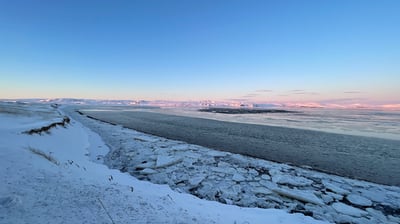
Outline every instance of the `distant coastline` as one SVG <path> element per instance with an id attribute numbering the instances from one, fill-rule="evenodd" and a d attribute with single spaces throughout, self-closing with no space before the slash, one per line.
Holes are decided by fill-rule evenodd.
<path id="1" fill-rule="evenodd" d="M 271 113 L 299 113 L 295 111 L 291 111 L 280 109 L 263 109 L 243 108 L 230 108 L 216 107 L 212 107 L 210 108 L 206 108 L 200 109 L 197 111 L 204 112 L 218 113 L 229 114 L 252 114 Z"/>

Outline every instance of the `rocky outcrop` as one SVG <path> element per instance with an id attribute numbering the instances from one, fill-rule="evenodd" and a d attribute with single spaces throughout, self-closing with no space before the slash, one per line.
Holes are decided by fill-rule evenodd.
<path id="1" fill-rule="evenodd" d="M 41 135 L 44 131 L 44 133 L 48 133 L 51 131 L 49 130 L 58 126 L 60 126 L 64 127 L 70 122 L 70 118 L 65 116 L 62 121 L 58 122 L 55 122 L 43 127 L 39 128 L 32 129 L 24 132 L 24 134 L 33 135 L 33 134 L 37 134 Z"/>

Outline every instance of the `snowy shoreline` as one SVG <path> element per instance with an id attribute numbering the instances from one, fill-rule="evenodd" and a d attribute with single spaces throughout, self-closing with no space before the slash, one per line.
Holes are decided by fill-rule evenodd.
<path id="1" fill-rule="evenodd" d="M 79 108 L 79 112 L 89 116 L 94 119 L 118 125 L 152 135 L 228 152 L 250 156 L 261 159 L 300 166 L 309 166 L 316 170 L 346 177 L 364 180 L 380 184 L 400 186 L 400 171 L 398 167 L 400 156 L 398 149 L 400 145 L 400 141 L 367 137 L 331 133 L 284 127 L 280 127 L 213 120 L 211 119 L 171 115 L 154 112 L 134 111 L 122 111 L 118 108 L 111 108 L 107 111 L 96 111 L 95 106 L 88 110 Z M 340 160 L 341 166 L 337 165 Z"/>
<path id="2" fill-rule="evenodd" d="M 145 181 L 141 181 L 127 174 L 91 161 L 94 155 L 100 155 L 108 152 L 108 148 L 98 135 L 76 121 L 72 119 L 70 123 L 64 127 L 56 126 L 44 133 L 28 135 L 22 133 L 28 130 L 40 128 L 62 120 L 62 116 L 53 108 L 48 105 L 33 104 L 23 105 L 4 103 L 0 103 L 0 156 L 1 160 L 0 169 L 1 186 L 0 191 L 0 223 L 266 223 L 308 223 L 312 224 L 325 223 L 300 214 L 289 214 L 283 210 L 271 209 L 245 208 L 203 200 L 188 194 L 181 193 L 171 190 L 168 186 L 155 184 Z"/>
<path id="3" fill-rule="evenodd" d="M 199 197 L 228 204 L 233 204 L 245 207 L 277 208 L 294 213 L 299 212 L 318 219 L 338 223 L 399 223 L 400 207 L 400 187 L 380 185 L 368 182 L 355 180 L 304 169 L 230 153 L 218 151 L 199 146 L 153 136 L 88 118 L 71 110 L 69 114 L 99 134 L 110 147 L 112 151 L 104 157 L 98 157 L 112 168 L 127 172 L 140 179 L 148 180 L 154 183 L 167 184 L 176 191 L 190 193 Z"/>
<path id="4" fill-rule="evenodd" d="M 399 187 L 387 186 L 349 179 L 285 165 L 247 157 L 153 136 L 86 118 L 73 111 L 65 111 L 72 119 L 65 127 L 52 125 L 64 120 L 64 114 L 48 105 L 24 105 L 0 103 L 0 155 L 2 159 L 0 177 L 3 181 L 0 190 L 0 223 L 41 223 L 45 222 L 60 223 L 243 223 L 324 223 L 328 222 L 345 223 L 399 223 L 400 193 Z M 53 126 L 46 132 L 28 135 L 26 131 Z M 111 168 L 104 166 L 103 162 Z"/>

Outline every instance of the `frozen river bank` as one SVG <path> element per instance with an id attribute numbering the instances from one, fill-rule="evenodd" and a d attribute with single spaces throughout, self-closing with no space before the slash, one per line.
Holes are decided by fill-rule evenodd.
<path id="1" fill-rule="evenodd" d="M 342 176 L 370 181 L 377 183 L 393 185 L 400 185 L 400 171 L 398 167 L 400 163 L 400 141 L 387 139 L 339 134 L 309 130 L 232 122 L 219 121 L 215 120 L 155 113 L 139 111 L 98 110 L 82 110 L 83 113 L 100 120 L 116 124 L 146 133 L 216 149 L 250 156 L 263 159 L 292 164 L 299 166 L 308 166 L 314 169 Z"/>
<path id="2" fill-rule="evenodd" d="M 399 187 L 381 185 L 322 173 L 311 170 L 263 160 L 211 149 L 179 141 L 175 141 L 146 134 L 125 128 L 91 119 L 71 110 L 69 114 L 99 134 L 111 149 L 109 154 L 97 158 L 100 162 L 104 161 L 108 166 L 128 173 L 140 179 L 162 184 L 167 184 L 176 191 L 190 193 L 202 198 L 245 207 L 279 208 L 291 213 L 301 213 L 322 220 L 338 223 L 395 223 L 399 221 L 400 209 L 400 191 Z"/>

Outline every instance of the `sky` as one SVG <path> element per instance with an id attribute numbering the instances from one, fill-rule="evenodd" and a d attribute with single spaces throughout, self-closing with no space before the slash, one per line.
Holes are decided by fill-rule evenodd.
<path id="1" fill-rule="evenodd" d="M 223 100 L 261 102 L 284 102 L 348 104 L 400 104 L 400 1 L 339 0 L 333 1 L 307 0 L 247 1 L 198 0 L 96 1 L 66 1 L 0 0 L 0 98 L 70 98 L 156 100 Z"/>

